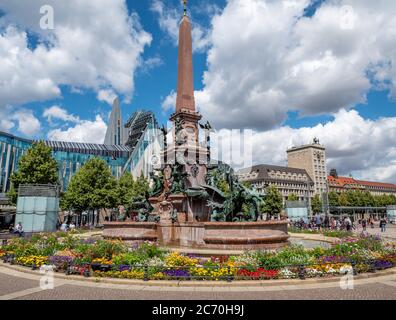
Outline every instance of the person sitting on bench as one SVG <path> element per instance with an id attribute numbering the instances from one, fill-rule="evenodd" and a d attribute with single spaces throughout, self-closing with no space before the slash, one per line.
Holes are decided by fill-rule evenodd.
<path id="1" fill-rule="evenodd" d="M 24 230 L 22 225 L 20 221 L 15 228 L 14 230 L 14 234 L 19 234 L 20 237 L 23 237 L 24 235 Z"/>

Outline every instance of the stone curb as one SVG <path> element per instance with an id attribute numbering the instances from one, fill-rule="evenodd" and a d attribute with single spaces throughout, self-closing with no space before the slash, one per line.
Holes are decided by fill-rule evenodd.
<path id="1" fill-rule="evenodd" d="M 333 237 L 329 237 L 318 234 L 314 234 L 296 233 L 290 233 L 289 231 L 289 235 L 292 237 L 297 238 L 301 238 L 307 240 L 322 242 L 325 242 L 333 244 L 341 240 L 340 239 L 340 238 Z M 314 237 L 317 236 L 319 237 Z"/>
<path id="2" fill-rule="evenodd" d="M 181 281 L 175 280 L 153 280 L 147 281 L 131 279 L 98 278 L 94 277 L 86 277 L 74 275 L 67 275 L 60 273 L 55 273 L 55 278 L 62 279 L 108 284 L 134 285 L 141 286 L 170 287 L 254 287 L 262 287 L 306 285 L 319 284 L 338 283 L 341 278 L 340 276 L 328 278 L 318 278 L 302 280 L 298 279 L 280 280 L 256 280 L 234 281 L 230 282 L 222 281 L 203 281 L 185 280 Z M 383 276 L 396 275 L 396 268 L 394 268 L 372 273 L 361 274 L 354 277 L 354 280 L 361 280 L 381 277 Z M 35 271 L 21 266 L 7 264 L 3 262 L 0 262 L 0 266 L 15 271 L 42 276 L 39 271 Z"/>

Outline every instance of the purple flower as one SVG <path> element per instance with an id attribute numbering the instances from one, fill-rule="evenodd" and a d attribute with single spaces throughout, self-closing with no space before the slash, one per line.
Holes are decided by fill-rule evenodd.
<path id="1" fill-rule="evenodd" d="M 73 259 L 72 257 L 68 256 L 50 256 L 49 259 L 49 264 L 54 265 L 59 269 L 65 269 L 72 263 Z"/>
<path id="2" fill-rule="evenodd" d="M 190 275 L 189 271 L 188 270 L 178 269 L 173 269 L 169 270 L 165 270 L 164 273 L 166 276 L 173 277 L 189 277 Z"/>
<path id="3" fill-rule="evenodd" d="M 375 263 L 375 268 L 381 269 L 384 268 L 389 268 L 393 266 L 393 265 L 390 261 L 382 260 L 376 260 Z"/>
<path id="4" fill-rule="evenodd" d="M 128 265 L 119 265 L 118 268 L 119 271 L 130 271 L 131 269 L 132 268 Z"/>
<path id="5" fill-rule="evenodd" d="M 325 256 L 320 258 L 321 262 L 326 263 L 342 263 L 347 262 L 347 258 L 338 256 Z"/>

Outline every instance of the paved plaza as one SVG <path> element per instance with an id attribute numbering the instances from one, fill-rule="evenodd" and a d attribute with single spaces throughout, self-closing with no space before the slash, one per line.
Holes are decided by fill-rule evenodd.
<path id="1" fill-rule="evenodd" d="M 396 241 L 396 225 L 388 223 L 386 227 L 386 231 L 382 233 L 378 222 L 376 222 L 374 228 L 368 227 L 366 229 L 367 232 L 372 235 L 379 235 L 384 238 L 389 240 Z M 363 230 L 362 226 L 357 225 L 357 230 L 356 228 L 355 233 L 360 234 Z"/>
<path id="2" fill-rule="evenodd" d="M 41 276 L 39 273 L 27 273 L 14 270 L 4 266 L 0 266 L 0 300 L 23 300 L 60 299 L 81 300 L 85 299 L 146 300 L 162 299 L 167 300 L 187 300 L 191 299 L 206 300 L 228 299 L 233 300 L 276 300 L 299 299 L 310 300 L 325 299 L 334 300 L 363 299 L 392 300 L 396 299 L 396 274 L 381 275 L 377 277 L 354 280 L 354 289 L 341 290 L 339 281 L 329 282 L 306 283 L 302 281 L 292 285 L 277 285 L 271 284 L 263 286 L 251 286 L 247 283 L 242 286 L 222 286 L 218 283 L 205 286 L 188 287 L 184 286 L 156 286 L 137 284 L 102 283 L 94 281 L 54 278 L 54 289 L 42 290 L 39 285 Z"/>

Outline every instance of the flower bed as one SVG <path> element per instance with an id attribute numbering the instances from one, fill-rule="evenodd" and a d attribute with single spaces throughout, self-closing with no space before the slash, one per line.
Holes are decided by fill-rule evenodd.
<path id="1" fill-rule="evenodd" d="M 13 262 L 24 266 L 37 267 L 46 265 L 59 272 L 88 276 L 151 280 L 149 279 L 198 280 L 218 280 L 281 279 L 320 277 L 326 277 L 343 274 L 347 272 L 362 273 L 391 268 L 396 265 L 396 246 L 392 243 L 386 243 L 377 237 L 362 235 L 358 237 L 348 237 L 328 248 L 305 249 L 301 246 L 290 246 L 277 251 L 250 251 L 238 256 L 202 258 L 163 250 L 154 244 L 144 243 L 138 246 L 129 247 L 121 241 L 109 240 L 88 241 L 79 239 L 71 235 L 61 236 L 54 234 L 42 234 L 33 236 L 30 240 L 20 238 L 12 239 L 9 244 L 1 248 L 0 255 L 4 257 L 4 261 Z"/>

